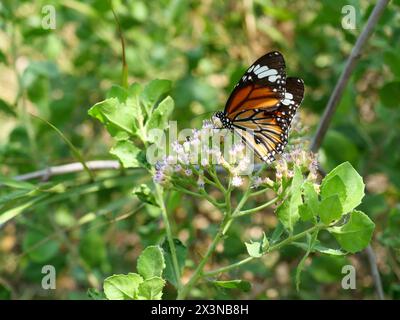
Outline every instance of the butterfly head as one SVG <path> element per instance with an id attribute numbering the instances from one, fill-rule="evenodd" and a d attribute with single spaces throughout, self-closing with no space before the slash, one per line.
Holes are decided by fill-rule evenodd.
<path id="1" fill-rule="evenodd" d="M 230 129 L 232 128 L 232 124 L 231 120 L 227 117 L 225 113 L 221 111 L 218 111 L 213 115 L 212 120 L 214 127 L 219 129 L 226 128 Z"/>

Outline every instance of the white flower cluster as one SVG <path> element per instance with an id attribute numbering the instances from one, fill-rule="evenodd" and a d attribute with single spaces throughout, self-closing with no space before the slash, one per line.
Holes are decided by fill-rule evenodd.
<path id="1" fill-rule="evenodd" d="M 275 164 L 276 172 L 276 177 L 278 181 L 284 177 L 291 178 L 294 174 L 293 169 L 295 165 L 303 170 L 301 171 L 308 171 L 309 173 L 308 179 L 312 181 L 316 181 L 317 177 L 318 169 L 318 162 L 317 155 L 312 152 L 304 150 L 300 148 L 294 148 L 289 152 L 283 155 L 281 159 L 277 160 Z"/>
<path id="2" fill-rule="evenodd" d="M 214 129 L 213 124 L 209 121 L 204 121 L 201 130 L 196 129 L 192 130 L 192 134 L 182 143 L 175 141 L 171 146 L 171 154 L 165 157 L 156 163 L 156 171 L 154 175 L 154 181 L 161 184 L 167 184 L 175 177 L 183 177 L 195 179 L 197 175 L 197 186 L 204 187 L 205 182 L 204 175 L 204 171 L 209 170 L 211 166 L 219 165 L 219 170 L 223 168 L 229 172 L 232 177 L 231 184 L 235 187 L 240 187 L 243 183 L 243 179 L 240 175 L 246 172 L 252 173 L 253 166 L 252 152 L 249 152 L 244 144 L 240 142 L 225 146 L 225 153 L 221 152 L 221 141 L 214 138 L 216 134 L 221 134 L 221 129 Z M 226 142 L 227 134 L 222 139 Z"/>

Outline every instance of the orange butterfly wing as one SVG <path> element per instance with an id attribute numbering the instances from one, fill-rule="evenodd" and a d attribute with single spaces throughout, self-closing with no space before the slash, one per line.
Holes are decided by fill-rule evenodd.
<path id="1" fill-rule="evenodd" d="M 251 109 L 263 109 L 272 108 L 278 104 L 284 94 L 286 78 L 285 69 L 285 64 L 283 56 L 277 51 L 268 53 L 260 58 L 255 62 L 251 66 L 246 72 L 238 83 L 227 101 L 224 112 L 232 121 L 239 114 L 244 111 Z"/>

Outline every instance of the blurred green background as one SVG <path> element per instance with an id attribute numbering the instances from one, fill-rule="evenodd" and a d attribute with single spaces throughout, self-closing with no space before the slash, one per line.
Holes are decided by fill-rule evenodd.
<path id="1" fill-rule="evenodd" d="M 265 52 L 280 50 L 286 59 L 287 74 L 305 79 L 306 91 L 300 114 L 300 122 L 308 128 L 307 134 L 311 138 L 345 62 L 373 7 L 370 1 L 270 1 L 266 0 L 202 1 L 167 0 L 151 1 L 112 1 L 126 41 L 126 56 L 130 82 L 144 83 L 156 78 L 173 80 L 172 96 L 177 104 L 174 114 L 180 128 L 197 127 L 214 111 L 222 109 L 229 93 L 248 65 Z M 56 165 L 76 161 L 67 144 L 47 124 L 29 115 L 35 114 L 50 121 L 80 150 L 86 160 L 113 159 L 108 151 L 113 142 L 101 125 L 87 115 L 88 108 L 103 99 L 112 85 L 121 83 L 121 46 L 116 22 L 107 0 L 19 1 L 3 0 L 0 6 L 0 175 L 10 177 Z M 92 183 L 84 172 L 51 178 L 52 184 L 42 183 L 42 188 L 51 188 L 47 197 L 39 199 L 22 188 L 0 187 L 0 213 L 17 207 L 16 217 L 0 227 L 0 298 L 29 299 L 85 299 L 89 287 L 99 288 L 104 278 L 114 273 L 126 273 L 134 269 L 136 259 L 143 247 L 156 243 L 164 237 L 158 211 L 148 207 L 136 212 L 137 202 L 130 194 L 133 187 L 145 177 L 140 172 L 108 170 L 96 173 L 96 181 Z M 400 13 L 399 1 L 392 1 L 383 14 L 347 86 L 320 153 L 321 164 L 327 171 L 344 161 L 350 161 L 363 177 L 368 188 L 362 208 L 376 224 L 372 245 L 376 253 L 386 298 L 400 299 Z M 366 256 L 362 254 L 339 258 L 317 255 L 307 261 L 300 292 L 295 291 L 293 274 L 303 252 L 294 246 L 233 271 L 232 277 L 248 279 L 254 284 L 251 292 L 223 291 L 207 284 L 199 284 L 194 296 L 225 299 L 349 299 L 376 298 Z M 205 251 L 220 217 L 207 203 L 183 200 L 180 195 L 173 193 L 168 196 L 168 208 L 175 218 L 174 231 L 190 249 L 189 268 Z M 270 230 L 278 223 L 272 211 L 255 214 L 242 225 L 233 226 L 229 239 L 218 249 L 225 252 L 210 260 L 210 269 L 235 261 L 246 251 L 242 240 L 259 237 L 263 230 Z M 357 268 L 357 290 L 341 289 L 341 267 L 351 263 Z M 57 290 L 41 289 L 42 265 L 53 264 L 57 271 Z M 342 7 L 351 4 L 356 11 L 356 29 L 342 29 Z M 43 6 L 54 5 L 56 16 L 56 30 L 42 28 Z M 165 298 L 173 297 L 173 289 L 167 287 Z"/>

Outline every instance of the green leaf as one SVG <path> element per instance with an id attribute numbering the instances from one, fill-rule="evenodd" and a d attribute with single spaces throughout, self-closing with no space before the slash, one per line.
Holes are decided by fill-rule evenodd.
<path id="1" fill-rule="evenodd" d="M 277 242 L 281 237 L 284 231 L 284 227 L 282 223 L 279 221 L 271 236 L 270 241 L 271 244 L 273 244 Z"/>
<path id="2" fill-rule="evenodd" d="M 263 233 L 263 238 L 261 242 L 261 248 L 264 254 L 267 250 L 268 250 L 270 245 L 265 233 Z"/>
<path id="3" fill-rule="evenodd" d="M 221 287 L 227 289 L 238 289 L 245 292 L 249 292 L 251 288 L 251 286 L 250 282 L 243 280 L 230 280 L 226 281 L 213 281 L 213 284 L 217 286 L 217 287 Z"/>
<path id="4" fill-rule="evenodd" d="M 19 189 L 28 190 L 32 190 L 36 189 L 36 186 L 28 182 L 15 180 L 7 177 L 0 176 L 0 187 L 4 185 L 12 188 Z"/>
<path id="5" fill-rule="evenodd" d="M 360 251 L 366 247 L 370 241 L 372 236 L 375 225 L 366 214 L 360 211 L 356 211 L 351 212 L 348 222 L 341 226 L 328 228 L 327 230 L 334 235 L 334 236 L 343 249 L 352 253 Z"/>
<path id="6" fill-rule="evenodd" d="M 344 203 L 347 197 L 347 193 L 345 184 L 344 184 L 342 178 L 341 180 L 340 176 L 336 175 L 327 179 L 326 178 L 322 180 L 321 187 L 321 196 L 323 199 L 329 197 L 333 195 L 338 195 L 341 202 L 342 203 Z"/>
<path id="7" fill-rule="evenodd" d="M 124 102 L 125 102 L 128 96 L 128 91 L 124 88 L 118 85 L 113 85 L 109 91 L 108 90 L 106 98 L 117 98 L 119 102 L 123 103 Z"/>
<path id="8" fill-rule="evenodd" d="M 164 287 L 166 281 L 159 277 L 153 277 L 148 279 L 147 279 L 142 282 L 139 287 L 138 295 L 138 299 L 145 300 L 161 300 L 162 296 L 162 291 Z"/>
<path id="9" fill-rule="evenodd" d="M 149 115 L 150 112 L 152 107 L 154 107 L 156 103 L 162 99 L 170 92 L 171 88 L 171 81 L 168 80 L 156 79 L 147 84 L 146 86 L 140 95 L 141 100 L 144 104 L 146 110 Z"/>
<path id="10" fill-rule="evenodd" d="M 313 212 L 308 204 L 304 203 L 305 204 L 300 205 L 298 209 L 299 209 L 299 213 L 300 217 L 303 221 L 307 221 L 312 219 L 314 216 Z"/>
<path id="11" fill-rule="evenodd" d="M 172 98 L 168 96 L 161 102 L 151 115 L 149 120 L 147 124 L 147 129 L 150 130 L 156 128 L 163 130 L 168 127 L 168 120 L 173 110 L 174 106 L 174 102 Z M 150 141 L 153 142 L 155 141 Z"/>
<path id="12" fill-rule="evenodd" d="M 138 259 L 137 265 L 137 269 L 140 274 L 144 279 L 148 279 L 154 277 L 161 277 L 162 273 L 165 268 L 165 263 L 163 254 L 162 249 L 158 246 L 149 246 L 142 252 Z"/>
<path id="13" fill-rule="evenodd" d="M 130 300 L 137 299 L 139 285 L 143 282 L 143 278 L 139 275 L 135 273 L 130 273 L 126 275 L 122 274 L 116 275 L 111 276 L 105 279 L 103 286 L 105 296 L 109 300 Z"/>
<path id="14" fill-rule="evenodd" d="M 338 195 L 336 194 L 334 195 L 326 198 L 321 201 L 319 208 L 319 215 L 321 219 L 321 220 L 324 224 L 328 225 L 334 221 L 334 220 L 338 220 L 342 215 L 343 213 L 343 209 Z"/>
<path id="15" fill-rule="evenodd" d="M 279 219 L 285 227 L 287 229 L 290 231 L 293 231 L 294 226 L 300 217 L 299 212 L 299 207 L 302 203 L 301 186 L 303 182 L 303 176 L 300 169 L 296 166 L 294 170 L 294 177 L 293 177 L 288 198 L 277 208 L 276 212 Z"/>
<path id="16" fill-rule="evenodd" d="M 48 197 L 48 195 L 43 195 L 35 197 L 34 198 L 30 200 L 16 206 L 14 206 L 10 208 L 3 208 L 5 207 L 0 208 L 0 227 L 5 223 L 10 220 L 14 218 L 20 214 L 25 210 L 28 208 L 32 208 L 36 203 L 38 203 Z"/>
<path id="17" fill-rule="evenodd" d="M 303 186 L 304 200 L 305 204 L 307 204 L 309 211 L 310 209 L 313 216 L 319 215 L 318 214 L 319 204 L 318 195 L 316 191 L 312 182 L 308 180 L 304 182 Z"/>
<path id="18" fill-rule="evenodd" d="M 145 203 L 147 203 L 158 207 L 158 204 L 154 196 L 154 192 L 145 184 L 141 184 L 140 186 L 134 188 L 132 192 L 133 194 L 139 198 L 139 200 Z M 157 211 L 160 211 L 158 208 Z"/>
<path id="19" fill-rule="evenodd" d="M 258 258 L 262 256 L 263 254 L 262 248 L 262 244 L 259 242 L 249 242 L 251 243 L 245 242 L 246 247 L 248 254 L 252 257 Z"/>
<path id="20" fill-rule="evenodd" d="M 122 164 L 125 168 L 134 168 L 143 167 L 143 160 L 144 156 L 142 150 L 135 146 L 129 139 L 124 141 L 118 141 L 114 147 L 110 151 L 111 154 L 116 156 L 120 160 Z"/>
<path id="21" fill-rule="evenodd" d="M 162 245 L 166 266 L 165 273 L 165 277 L 170 283 L 176 287 L 178 282 L 174 271 L 173 262 L 168 241 L 165 240 Z M 187 249 L 185 245 L 178 239 L 174 239 L 174 243 L 178 262 L 179 270 L 179 275 L 182 275 L 183 267 L 184 269 L 187 253 Z"/>
<path id="22" fill-rule="evenodd" d="M 332 170 L 324 179 L 323 183 L 327 184 L 329 180 L 336 176 L 340 178 L 345 186 L 346 190 L 346 194 L 345 198 L 341 201 L 344 213 L 347 213 L 351 211 L 360 204 L 362 199 L 364 196 L 364 184 L 362 178 L 352 166 L 349 162 L 344 162 Z M 340 185 L 337 180 L 336 180 L 331 184 Z M 326 189 L 330 191 L 330 188 Z M 342 196 L 344 195 L 342 192 Z M 340 192 L 339 195 L 340 198 Z"/>
<path id="23" fill-rule="evenodd" d="M 130 136 L 135 135 L 137 130 L 136 126 L 135 111 L 135 105 L 122 103 L 116 98 L 109 98 L 96 104 L 88 110 L 88 114 L 93 117 L 97 119 L 105 125 L 110 134 L 118 140 L 126 140 Z"/>

